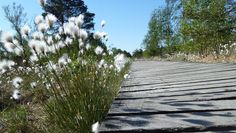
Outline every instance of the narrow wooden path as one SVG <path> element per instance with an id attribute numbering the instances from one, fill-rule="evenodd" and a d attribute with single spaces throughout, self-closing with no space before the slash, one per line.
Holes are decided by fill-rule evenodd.
<path id="1" fill-rule="evenodd" d="M 122 132 L 126 133 L 141 132 L 149 133 L 170 132 L 236 132 L 236 64 L 207 64 L 195 63 L 173 62 L 143 61 L 137 61 L 132 64 L 130 76 L 123 84 L 118 96 L 113 103 L 106 118 L 102 123 L 100 127 L 100 132 Z"/>

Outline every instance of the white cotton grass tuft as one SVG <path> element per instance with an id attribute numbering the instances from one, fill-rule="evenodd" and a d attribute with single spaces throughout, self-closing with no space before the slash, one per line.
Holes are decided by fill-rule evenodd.
<path id="1" fill-rule="evenodd" d="M 118 72 L 119 72 L 123 69 L 121 68 L 124 68 L 126 63 L 127 63 L 127 60 L 124 54 L 119 54 L 115 56 L 114 59 L 114 64 Z"/>
<path id="2" fill-rule="evenodd" d="M 79 33 L 79 37 L 84 40 L 87 39 L 88 35 L 87 31 L 86 31 L 82 29 L 80 29 Z"/>
<path id="3" fill-rule="evenodd" d="M 99 131 L 99 122 L 97 122 L 93 124 L 92 127 L 92 132 L 94 133 L 98 133 Z"/>
<path id="4" fill-rule="evenodd" d="M 0 62 L 0 72 L 1 74 L 7 71 L 8 70 L 9 70 L 15 65 L 17 64 L 13 61 L 9 60 L 3 60 L 1 61 Z"/>
<path id="5" fill-rule="evenodd" d="M 89 45 L 88 43 L 85 48 L 87 49 L 85 50 L 89 50 L 91 47 L 90 43 Z"/>
<path id="6" fill-rule="evenodd" d="M 21 33 L 23 37 L 24 37 L 28 36 L 31 30 L 29 26 L 27 25 L 23 25 L 25 26 L 21 27 Z"/>
<path id="7" fill-rule="evenodd" d="M 64 67 L 62 66 L 66 66 L 69 62 L 70 64 L 71 60 L 66 52 L 65 54 L 64 54 L 59 58 L 58 62 L 59 66 Z"/>
<path id="8" fill-rule="evenodd" d="M 36 82 L 31 82 L 30 84 L 31 88 L 34 88 L 32 89 L 36 88 L 37 84 Z"/>
<path id="9" fill-rule="evenodd" d="M 38 40 L 43 40 L 44 36 L 43 33 L 39 32 L 34 32 L 32 35 L 33 39 Z"/>
<path id="10" fill-rule="evenodd" d="M 13 37 L 12 33 L 8 32 L 3 32 L 1 36 L 1 42 L 6 43 L 13 43 Z"/>
<path id="11" fill-rule="evenodd" d="M 96 32 L 93 34 L 93 38 L 98 40 L 102 38 L 100 34 L 100 32 Z"/>
<path id="12" fill-rule="evenodd" d="M 4 44 L 3 42 L 3 45 L 6 50 L 6 51 L 10 52 L 14 52 L 14 50 L 16 46 L 15 44 L 9 42 L 5 42 Z"/>
<path id="13" fill-rule="evenodd" d="M 101 39 L 105 39 L 107 37 L 107 33 L 105 32 L 100 32 L 98 31 L 93 34 L 93 38 L 98 40 Z"/>
<path id="14" fill-rule="evenodd" d="M 66 45 L 68 46 L 72 44 L 73 41 L 74 40 L 68 37 L 66 37 L 65 42 Z"/>
<path id="15" fill-rule="evenodd" d="M 45 33 L 48 28 L 49 28 L 47 24 L 45 23 L 39 23 L 38 26 L 38 31 L 43 32 L 41 33 Z"/>
<path id="16" fill-rule="evenodd" d="M 110 49 L 109 54 L 109 55 L 113 55 L 113 53 Z"/>
<path id="17" fill-rule="evenodd" d="M 68 35 L 73 36 L 73 37 L 78 36 L 79 28 L 73 23 L 64 23 L 63 25 L 64 33 Z"/>
<path id="18" fill-rule="evenodd" d="M 34 63 L 35 62 L 39 60 L 37 55 L 34 53 L 30 56 L 30 61 Z"/>
<path id="19" fill-rule="evenodd" d="M 15 88 L 19 88 L 21 85 L 23 81 L 24 80 L 20 77 L 16 77 L 12 80 L 12 84 Z"/>
<path id="20" fill-rule="evenodd" d="M 98 64 L 98 68 L 100 68 L 104 66 L 106 66 L 106 62 L 103 58 Z"/>
<path id="21" fill-rule="evenodd" d="M 17 100 L 20 99 L 21 95 L 20 91 L 16 89 L 15 91 L 14 89 L 11 99 Z"/>
<path id="22" fill-rule="evenodd" d="M 104 27 L 106 25 L 106 21 L 104 20 L 101 21 L 101 26 Z"/>
<path id="23" fill-rule="evenodd" d="M 44 53 L 48 52 L 48 47 L 44 41 L 34 40 L 30 40 L 28 46 L 29 44 L 29 48 L 30 47 L 32 52 L 36 52 L 38 54 L 46 54 Z"/>
<path id="24" fill-rule="evenodd" d="M 50 45 L 52 45 L 53 44 L 53 40 L 52 36 L 49 36 L 47 39 L 47 43 Z"/>
<path id="25" fill-rule="evenodd" d="M 69 23 L 75 23 L 75 19 L 77 18 L 74 17 L 70 17 L 68 20 Z"/>
<path id="26" fill-rule="evenodd" d="M 129 74 L 125 74 L 124 77 L 124 79 L 128 79 L 129 78 Z"/>
<path id="27" fill-rule="evenodd" d="M 84 15 L 82 14 L 78 15 L 80 16 L 75 17 L 75 24 L 79 27 L 81 27 L 84 22 Z"/>
<path id="28" fill-rule="evenodd" d="M 39 15 L 35 17 L 35 24 L 37 24 L 37 25 L 44 22 L 44 19 L 42 15 Z"/>
<path id="29" fill-rule="evenodd" d="M 46 21 L 49 27 L 52 27 L 53 25 L 57 20 L 58 19 L 54 16 L 56 15 L 51 14 L 47 14 L 46 19 Z"/>
<path id="30" fill-rule="evenodd" d="M 52 62 L 53 61 L 49 61 L 47 67 L 48 70 L 57 70 L 57 65 Z"/>
<path id="31" fill-rule="evenodd" d="M 95 50 L 95 52 L 97 55 L 101 55 L 103 51 L 102 47 L 98 46 L 97 46 Z"/>
<path id="32" fill-rule="evenodd" d="M 16 45 L 18 46 L 13 49 L 13 53 L 17 54 L 15 55 L 21 56 L 22 55 L 24 51 L 22 46 L 18 45 Z"/>

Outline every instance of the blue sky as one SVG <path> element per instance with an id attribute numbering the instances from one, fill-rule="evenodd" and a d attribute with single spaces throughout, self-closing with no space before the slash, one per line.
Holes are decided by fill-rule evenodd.
<path id="1" fill-rule="evenodd" d="M 109 34 L 109 40 L 107 44 L 109 46 L 120 48 L 127 51 L 131 52 L 138 48 L 141 48 L 141 44 L 144 37 L 147 31 L 148 21 L 149 21 L 151 12 L 158 7 L 163 6 L 165 0 L 83 0 L 88 7 L 88 11 L 95 13 L 95 24 L 96 22 L 95 30 L 101 30 L 100 24 L 101 20 L 105 20 L 107 24 L 103 30 Z M 41 14 L 42 10 L 38 3 L 38 0 L 1 0 L 0 7 L 10 4 L 14 2 L 22 5 L 27 13 L 27 16 L 29 23 L 33 23 L 34 17 L 39 14 Z M 0 13 L 0 28 L 4 31 L 8 31 L 12 29 L 9 24 L 6 20 L 4 16 L 3 10 L 1 8 Z"/>

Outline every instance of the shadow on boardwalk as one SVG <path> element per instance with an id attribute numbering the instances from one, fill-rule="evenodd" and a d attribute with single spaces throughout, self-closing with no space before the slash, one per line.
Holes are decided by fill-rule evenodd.
<path id="1" fill-rule="evenodd" d="M 106 118 L 102 123 L 100 128 L 100 132 L 198 132 L 202 131 L 223 132 L 233 132 L 236 128 L 236 65 L 232 64 L 207 64 L 195 63 L 173 62 L 141 61 L 137 61 L 132 64 L 130 78 L 125 81 L 118 96 L 113 103 Z"/>

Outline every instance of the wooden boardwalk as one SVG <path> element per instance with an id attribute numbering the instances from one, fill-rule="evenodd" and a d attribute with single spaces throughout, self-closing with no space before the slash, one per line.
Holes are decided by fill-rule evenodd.
<path id="1" fill-rule="evenodd" d="M 123 84 L 118 96 L 113 103 L 106 118 L 102 123 L 100 127 L 100 132 L 122 132 L 126 133 L 141 132 L 149 133 L 170 132 L 236 132 L 236 64 L 207 64 L 195 63 L 173 62 L 143 61 L 137 61 L 132 64 L 130 76 Z"/>

